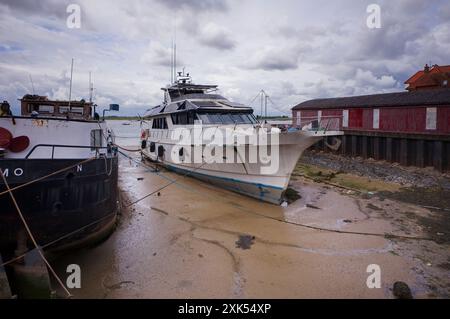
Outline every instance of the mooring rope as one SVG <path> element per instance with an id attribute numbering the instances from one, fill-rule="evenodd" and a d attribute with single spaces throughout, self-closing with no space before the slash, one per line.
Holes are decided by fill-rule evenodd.
<path id="1" fill-rule="evenodd" d="M 71 294 L 65 286 L 64 284 L 48 261 L 44 255 L 42 250 L 39 246 L 34 237 L 23 215 L 12 191 L 10 188 L 5 176 L 4 175 L 2 170 L 0 168 L 0 174 L 7 189 L 18 213 L 20 218 L 21 219 L 28 234 L 39 254 L 44 262 L 50 270 L 53 275 L 58 282 L 66 293 L 69 298 L 72 296 Z"/>
<path id="2" fill-rule="evenodd" d="M 95 225 L 112 216 L 116 214 L 116 212 L 107 215 L 86 225 L 79 228 L 60 237 L 40 247 L 43 249 L 43 250 L 67 238 L 76 234 L 85 229 Z M 1 264 L 2 267 L 21 259 L 22 258 L 32 251 L 33 250 L 28 250 L 20 255 L 9 260 Z"/>
<path id="3" fill-rule="evenodd" d="M 96 157 L 92 157 L 77 163 L 64 168 L 56 171 L 44 176 L 40 177 L 28 182 L 19 185 L 15 187 L 11 188 L 11 192 L 30 185 L 36 182 L 43 180 L 47 178 L 58 174 L 71 169 L 78 166 L 89 162 L 95 159 L 96 159 Z M 1 196 L 10 192 L 7 189 L 6 191 L 0 192 L 0 196 Z"/>
<path id="4" fill-rule="evenodd" d="M 125 207 L 127 208 L 134 205 L 143 200 L 151 196 L 156 193 L 160 192 L 162 190 L 178 182 L 178 179 L 174 179 L 170 181 L 170 182 L 163 186 L 140 198 L 130 203 L 128 203 Z M 188 176 L 196 171 L 202 167 L 206 164 L 208 164 L 205 162 L 200 165 L 192 170 L 187 172 L 187 173 L 182 175 L 180 179 Z M 119 153 L 130 159 L 132 159 L 133 158 L 127 155 L 122 152 Z"/>
<path id="5" fill-rule="evenodd" d="M 306 228 L 322 231 L 344 234 L 355 235 L 372 236 L 381 237 L 389 239 L 394 238 L 401 239 L 416 240 L 431 241 L 435 241 L 434 239 L 426 237 L 410 236 L 404 235 L 400 235 L 385 233 L 379 233 L 363 232 L 349 231 L 334 229 L 327 228 L 300 223 L 293 222 L 278 218 L 269 216 L 263 214 L 248 210 L 244 209 L 241 207 L 235 207 L 244 212 L 248 213 L 283 223 Z M 145 162 L 139 162 L 130 156 L 122 152 L 119 153 L 140 165 L 148 167 Z M 127 205 L 126 207 L 129 207 L 142 200 L 150 196 L 159 191 L 158 189 L 150 194 L 143 197 Z M 178 184 L 178 180 L 174 180 L 162 188 L 165 188 L 173 184 Z M 218 191 L 225 192 L 221 188 L 217 188 Z M 225 203 L 228 203 L 221 198 L 217 198 Z"/>

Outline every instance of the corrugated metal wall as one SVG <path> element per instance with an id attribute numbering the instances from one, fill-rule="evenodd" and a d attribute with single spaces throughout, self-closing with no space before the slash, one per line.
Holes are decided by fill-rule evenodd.
<path id="1" fill-rule="evenodd" d="M 423 134 L 450 134 L 450 103 L 449 106 L 442 106 L 436 107 L 437 111 L 436 118 L 436 129 L 426 129 L 427 117 L 427 110 L 434 107 L 423 107 L 419 106 L 413 107 L 387 107 L 379 108 L 379 128 L 374 128 L 374 108 L 348 108 L 348 127 L 344 129 L 367 131 L 387 132 Z M 313 118 L 317 118 L 319 110 L 295 110 L 293 113 L 293 124 L 296 125 L 299 111 L 302 119 Z M 322 117 L 331 116 L 343 116 L 343 109 L 321 109 Z"/>
<path id="2" fill-rule="evenodd" d="M 305 119 L 317 119 L 320 111 L 322 120 L 327 116 L 341 116 L 340 127 L 346 133 L 341 139 L 343 144 L 337 152 L 343 155 L 358 156 L 399 163 L 403 165 L 412 165 L 421 167 L 432 166 L 441 171 L 450 170 L 450 106 L 424 107 L 419 106 L 411 107 L 360 108 L 354 107 L 346 109 L 323 109 L 297 110 L 293 111 L 293 124 L 296 125 L 298 115 L 302 120 L 302 125 L 305 125 Z M 330 151 L 323 142 L 319 142 L 314 148 Z"/>

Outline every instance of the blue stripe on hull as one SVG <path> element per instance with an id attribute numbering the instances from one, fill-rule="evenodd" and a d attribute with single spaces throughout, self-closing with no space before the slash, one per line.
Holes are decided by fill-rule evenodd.
<path id="1" fill-rule="evenodd" d="M 276 204 L 279 204 L 281 201 L 281 196 L 284 190 L 282 187 L 273 186 L 257 183 L 253 183 L 226 177 L 220 177 L 201 173 L 177 167 L 169 164 L 165 164 L 167 168 L 178 173 L 186 174 L 204 181 L 211 182 L 218 185 L 235 192 L 239 193 L 264 201 Z"/>

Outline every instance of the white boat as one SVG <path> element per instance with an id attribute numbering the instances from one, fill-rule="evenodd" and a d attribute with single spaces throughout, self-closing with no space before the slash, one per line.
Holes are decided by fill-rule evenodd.
<path id="1" fill-rule="evenodd" d="M 144 116 L 142 139 L 142 155 L 149 160 L 160 163 L 168 169 L 197 178 L 212 184 L 265 201 L 277 204 L 281 203 L 292 173 L 303 151 L 324 137 L 329 136 L 342 135 L 341 131 L 326 129 L 323 121 L 313 121 L 302 129 L 282 131 L 278 128 L 258 122 L 254 116 L 252 108 L 229 100 L 218 94 L 216 85 L 194 85 L 189 74 L 185 75 L 180 72 L 173 84 L 163 88 L 164 100 L 162 104 L 148 110 Z"/>

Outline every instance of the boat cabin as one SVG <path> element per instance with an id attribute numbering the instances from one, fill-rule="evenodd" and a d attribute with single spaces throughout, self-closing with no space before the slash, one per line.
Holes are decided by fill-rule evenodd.
<path id="1" fill-rule="evenodd" d="M 218 90 L 216 85 L 203 85 L 193 84 L 189 75 L 179 72 L 176 82 L 162 89 L 164 92 L 164 102 L 160 105 L 150 109 L 145 113 L 145 118 L 151 121 L 151 129 L 167 129 L 177 125 L 193 125 L 196 121 L 200 121 L 204 125 L 216 125 L 257 124 L 257 121 L 253 114 L 253 109 L 242 104 L 229 101 L 229 100 L 219 94 L 213 93 Z"/>
<path id="2" fill-rule="evenodd" d="M 42 117 L 47 117 L 68 118 L 73 119 L 88 120 L 92 119 L 93 107 L 93 103 L 84 100 L 76 101 L 62 101 L 50 100 L 45 96 L 31 95 L 27 94 L 21 100 L 21 116 Z"/>

